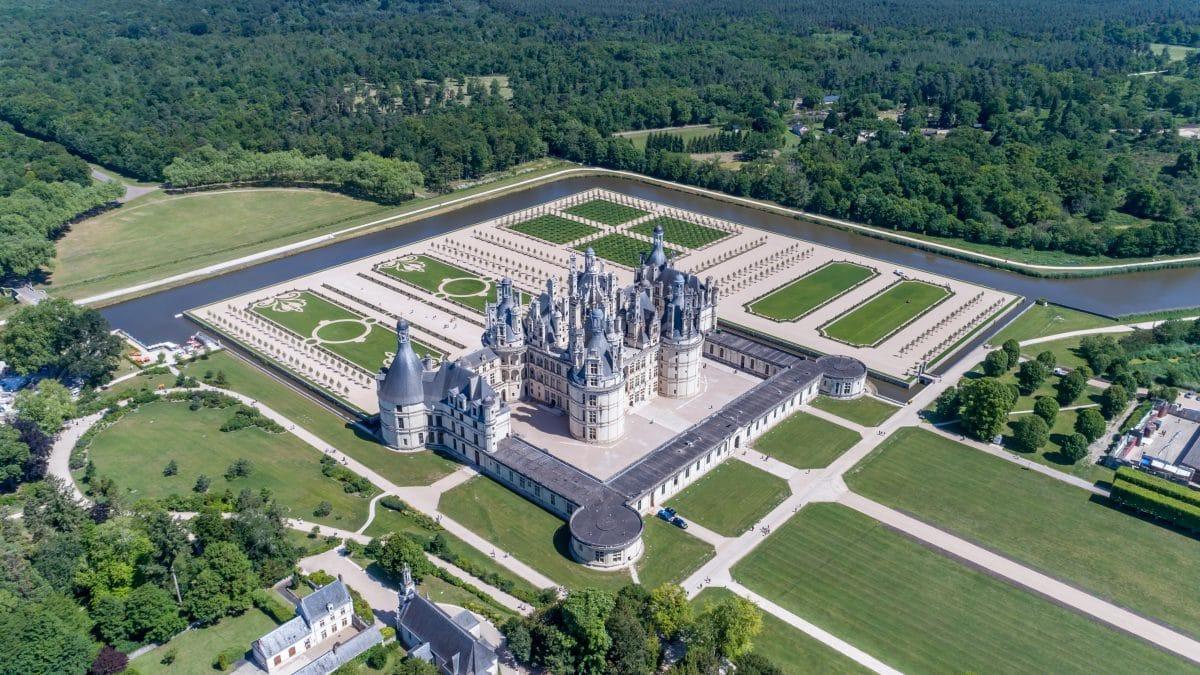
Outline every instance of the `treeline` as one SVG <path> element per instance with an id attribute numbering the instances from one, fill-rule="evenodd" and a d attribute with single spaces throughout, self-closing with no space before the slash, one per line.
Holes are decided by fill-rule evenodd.
<path id="1" fill-rule="evenodd" d="M 421 171 L 415 163 L 381 157 L 372 153 L 361 153 L 349 160 L 327 158 L 323 156 L 306 156 L 296 150 L 265 153 L 250 152 L 237 148 L 221 151 L 208 145 L 173 160 L 162 172 L 170 187 L 188 187 L 247 182 L 281 182 L 316 184 L 385 203 L 396 203 L 411 198 L 424 182 Z"/>
<path id="2" fill-rule="evenodd" d="M 740 151 L 745 144 L 747 133 L 735 131 L 721 131 L 715 133 L 707 134 L 684 140 L 682 136 L 668 132 L 655 132 L 647 135 L 645 148 L 647 152 L 658 150 L 682 153 L 706 153 Z"/>

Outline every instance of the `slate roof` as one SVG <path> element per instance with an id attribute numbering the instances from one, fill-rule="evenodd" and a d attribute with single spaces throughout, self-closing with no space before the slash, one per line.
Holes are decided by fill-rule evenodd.
<path id="1" fill-rule="evenodd" d="M 779 349 L 721 330 L 715 330 L 708 333 L 705 338 L 709 343 L 751 356 L 759 360 L 780 368 L 789 368 L 806 360 L 804 358 L 787 353 Z"/>
<path id="2" fill-rule="evenodd" d="M 832 355 L 826 355 L 817 359 L 817 365 L 827 376 L 839 378 L 857 378 L 865 376 L 867 372 L 866 366 L 859 360 L 848 356 Z"/>
<path id="3" fill-rule="evenodd" d="M 352 660 L 373 646 L 382 643 L 382 635 L 377 624 L 368 627 L 345 642 L 337 644 L 331 649 L 296 671 L 291 675 L 324 675 L 331 673 Z"/>
<path id="4" fill-rule="evenodd" d="M 307 621 L 310 626 L 319 622 L 321 618 L 330 613 L 330 608 L 336 608 L 352 602 L 348 589 L 340 579 L 315 590 L 309 595 L 301 599 L 296 612 Z"/>
<path id="5" fill-rule="evenodd" d="M 424 402 L 424 393 L 422 387 L 424 368 L 422 362 L 413 349 L 409 337 L 409 326 L 407 320 L 399 319 L 397 326 L 397 350 L 392 362 L 383 372 L 380 390 L 380 397 L 395 405 L 412 405 Z"/>
<path id="6" fill-rule="evenodd" d="M 398 624 L 427 645 L 436 666 L 455 675 L 473 675 L 477 673 L 486 673 L 497 660 L 495 648 L 485 640 L 477 638 L 433 602 L 414 592 L 403 601 L 397 620 Z M 422 651 L 414 649 L 412 653 L 416 654 Z"/>
<path id="7" fill-rule="evenodd" d="M 284 651 L 289 647 L 294 645 L 311 633 L 309 626 L 303 617 L 297 616 L 263 636 L 257 641 L 261 651 L 268 659 Z"/>

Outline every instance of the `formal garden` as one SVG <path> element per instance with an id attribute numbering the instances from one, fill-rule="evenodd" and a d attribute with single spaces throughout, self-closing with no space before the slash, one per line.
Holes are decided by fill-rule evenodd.
<path id="1" fill-rule="evenodd" d="M 667 216 L 658 216 L 628 228 L 631 232 L 649 237 L 653 235 L 654 229 L 659 226 L 663 227 L 665 241 L 688 249 L 697 249 L 713 243 L 732 235 L 733 233 L 696 223 Z"/>
<path id="2" fill-rule="evenodd" d="M 310 344 L 319 346 L 371 372 L 376 371 L 395 354 L 397 334 L 372 318 L 364 316 L 309 291 L 290 291 L 279 295 L 258 301 L 251 306 L 253 311 L 304 339 Z M 421 356 L 429 355 L 435 359 L 441 359 L 441 352 L 417 340 L 412 340 L 414 350 Z"/>
<path id="3" fill-rule="evenodd" d="M 611 233 L 574 247 L 577 251 L 585 251 L 589 248 L 593 249 L 596 256 L 630 268 L 634 268 L 641 264 L 641 254 L 649 254 L 652 247 L 650 243 L 619 233 Z M 674 258 L 680 251 L 664 246 L 664 251 L 668 258 Z"/>
<path id="4" fill-rule="evenodd" d="M 419 288 L 435 296 L 464 306 L 481 313 L 486 303 L 493 297 L 493 284 L 490 280 L 434 257 L 422 254 L 411 254 L 376 266 L 375 270 L 383 274 Z"/>
<path id="5" fill-rule="evenodd" d="M 1200 634 L 1200 607 L 1189 595 L 1177 592 L 1186 575 L 1200 555 L 1200 541 L 1122 511 L 1095 494 L 965 446 L 947 438 L 922 429 L 908 427 L 897 432 L 844 478 L 852 490 L 1134 611 L 1193 634 Z M 1134 558 L 1114 553 L 1123 551 L 1138 551 Z"/>
<path id="6" fill-rule="evenodd" d="M 590 225 L 552 214 L 546 214 L 522 222 L 509 225 L 508 229 L 551 243 L 559 245 L 566 244 L 599 232 L 599 229 Z"/>
<path id="7" fill-rule="evenodd" d="M 920 281 L 906 280 L 894 284 L 885 291 L 852 311 L 832 321 L 820 329 L 825 336 L 855 346 L 874 346 L 905 326 L 924 313 L 951 296 L 952 292 L 944 287 Z"/>
<path id="8" fill-rule="evenodd" d="M 777 321 L 794 321 L 878 275 L 875 270 L 855 263 L 836 261 L 826 264 L 762 296 L 747 304 L 746 311 Z"/>
<path id="9" fill-rule="evenodd" d="M 646 215 L 648 212 L 641 209 L 607 200 L 596 198 L 562 209 L 569 214 L 611 226 L 620 225 Z"/>
<path id="10" fill-rule="evenodd" d="M 1118 672 L 1169 672 L 1186 670 L 1186 663 L 1146 643 L 934 551 L 849 508 L 833 503 L 810 503 L 731 570 L 736 581 L 870 654 L 880 655 L 889 665 L 905 672 L 1073 673 Z M 923 473 L 920 483 L 924 492 L 937 493 L 942 484 Z M 1112 552 L 1121 548 L 1106 548 L 1102 556 L 1121 562 Z M 1010 503 L 1025 509 L 1031 502 L 1015 499 Z M 1037 541 L 1062 546 L 1061 537 Z M 1080 531 L 1073 529 L 1067 539 L 1080 540 Z M 1145 573 L 1125 561 L 1131 572 Z M 888 472 L 899 463 L 887 462 Z M 972 450 L 963 453 L 986 458 Z"/>

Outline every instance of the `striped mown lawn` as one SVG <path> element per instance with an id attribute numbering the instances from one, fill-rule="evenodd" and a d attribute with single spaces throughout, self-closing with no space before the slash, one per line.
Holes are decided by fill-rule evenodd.
<path id="1" fill-rule="evenodd" d="M 576 246 L 575 249 L 581 251 L 592 248 L 597 256 L 627 267 L 637 267 L 640 262 L 640 254 L 644 253 L 649 254 L 652 249 L 652 243 L 639 240 L 621 233 L 611 233 L 599 238 Z M 664 247 L 664 251 L 668 258 L 673 258 L 680 252 L 669 247 Z"/>
<path id="2" fill-rule="evenodd" d="M 548 214 L 509 226 L 509 229 L 555 244 L 565 244 L 595 233 L 600 230 L 590 225 L 551 214 Z"/>
<path id="3" fill-rule="evenodd" d="M 919 281 L 905 280 L 893 285 L 886 291 L 849 313 L 823 327 L 821 332 L 830 337 L 856 346 L 873 346 L 951 294 L 946 288 Z"/>
<path id="4" fill-rule="evenodd" d="M 877 275 L 875 270 L 850 262 L 831 262 L 753 301 L 746 306 L 747 311 L 779 321 L 794 321 L 859 284 Z"/>
<path id="5" fill-rule="evenodd" d="M 835 503 L 810 503 L 732 569 L 736 581 L 901 671 L 917 673 L 1143 673 L 1188 672 L 1187 663 L 1136 639 L 935 552 L 861 514 Z"/>
<path id="6" fill-rule="evenodd" d="M 633 226 L 629 231 L 651 237 L 656 226 L 662 226 L 664 231 L 664 241 L 688 248 L 699 248 L 731 235 L 731 233 L 714 228 L 666 216 L 660 216 Z"/>
<path id="7" fill-rule="evenodd" d="M 682 516 L 725 536 L 739 536 L 791 494 L 786 481 L 737 459 L 730 458 L 668 501 L 668 505 L 677 509 Z"/>
<path id="8" fill-rule="evenodd" d="M 593 199 L 567 208 L 563 211 L 576 216 L 608 225 L 617 225 L 625 223 L 647 214 L 644 210 L 603 199 Z"/>
<path id="9" fill-rule="evenodd" d="M 753 442 L 753 448 L 765 454 L 800 469 L 823 468 L 862 439 L 861 434 L 805 412 L 797 412 Z"/>

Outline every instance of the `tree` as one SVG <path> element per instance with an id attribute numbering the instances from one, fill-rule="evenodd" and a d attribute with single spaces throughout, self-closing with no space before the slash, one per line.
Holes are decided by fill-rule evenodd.
<path id="1" fill-rule="evenodd" d="M 1088 448 L 1089 442 L 1085 435 L 1078 433 L 1073 433 L 1062 443 L 1061 450 L 1061 454 L 1073 464 L 1077 462 L 1088 454 Z"/>
<path id="2" fill-rule="evenodd" d="M 1041 364 L 1049 372 L 1053 372 L 1057 365 L 1056 356 L 1050 351 L 1042 351 L 1036 357 L 1036 361 Z"/>
<path id="3" fill-rule="evenodd" d="M 130 623 L 127 617 L 125 600 L 115 595 L 106 593 L 101 595 L 94 597 L 89 611 L 90 616 L 95 622 L 95 630 L 101 639 L 108 643 L 116 643 L 124 640 L 130 635 Z"/>
<path id="4" fill-rule="evenodd" d="M 89 670 L 90 675 L 115 675 L 125 670 L 128 664 L 128 659 L 126 655 L 109 645 L 105 645 L 99 652 L 93 661 Z"/>
<path id="5" fill-rule="evenodd" d="M 1064 377 L 1060 378 L 1057 387 L 1057 399 L 1060 404 L 1064 406 L 1071 405 L 1082 393 L 1086 387 L 1087 383 L 1087 378 L 1080 369 L 1076 369 Z"/>
<path id="6" fill-rule="evenodd" d="M 509 617 L 500 627 L 500 631 L 507 639 L 507 647 L 519 663 L 529 663 L 531 654 L 532 642 L 531 635 L 525 620 L 521 617 Z"/>
<path id="7" fill-rule="evenodd" d="M 1026 395 L 1030 394 L 1039 388 L 1044 383 L 1050 372 L 1039 362 L 1034 360 L 1032 361 L 1026 361 L 1020 364 L 1016 377 L 1021 392 Z"/>
<path id="8" fill-rule="evenodd" d="M 1103 416 L 1108 419 L 1112 419 L 1123 411 L 1130 400 L 1130 396 L 1125 388 L 1119 384 L 1112 384 L 1101 395 L 1100 409 Z"/>
<path id="9" fill-rule="evenodd" d="M 1016 367 L 1020 362 L 1021 348 L 1018 341 L 1010 338 L 1003 343 L 1001 348 L 1008 357 L 1008 369 Z"/>
<path id="10" fill-rule="evenodd" d="M 225 615 L 241 613 L 251 606 L 251 594 L 259 583 L 249 560 L 236 545 L 230 542 L 217 542 L 207 547 L 200 557 L 192 561 L 186 575 L 186 590 L 184 594 L 184 610 L 200 623 L 209 624 L 215 622 Z"/>
<path id="11" fill-rule="evenodd" d="M 205 474 L 200 474 L 197 478 L 193 487 L 193 491 L 199 493 L 204 493 L 208 491 L 211 481 Z"/>
<path id="12" fill-rule="evenodd" d="M 162 588 L 151 584 L 144 584 L 134 589 L 126 604 L 130 633 L 136 639 L 162 644 L 186 627 L 186 621 L 179 615 L 179 609 L 170 593 Z"/>
<path id="13" fill-rule="evenodd" d="M 1094 442 L 1103 435 L 1106 425 L 1104 418 L 1098 411 L 1093 408 L 1088 408 L 1080 411 L 1077 417 L 1075 425 L 1075 431 L 1082 435 L 1087 439 L 1088 443 Z"/>
<path id="14" fill-rule="evenodd" d="M 322 500 L 313 510 L 313 515 L 317 517 L 322 517 L 329 516 L 332 511 L 332 506 L 330 502 L 326 500 Z"/>
<path id="15" fill-rule="evenodd" d="M 965 431 L 974 438 L 981 440 L 989 440 L 1000 432 L 1015 401 L 1012 390 L 998 380 L 988 377 L 968 381 L 960 387 L 960 397 L 963 404 L 959 415 Z"/>
<path id="16" fill-rule="evenodd" d="M 708 607 L 704 614 L 704 619 L 713 625 L 717 648 L 721 655 L 732 659 L 748 652 L 752 646 L 753 639 L 762 629 L 762 615 L 760 610 L 747 599 L 737 596 Z"/>
<path id="17" fill-rule="evenodd" d="M 9 492 L 15 489 L 25 476 L 27 463 L 30 455 L 30 449 L 21 439 L 21 433 L 10 425 L 0 426 L 0 491 Z"/>
<path id="18" fill-rule="evenodd" d="M 1005 351 L 1001 350 L 995 350 L 987 354 L 983 362 L 983 372 L 990 377 L 997 377 L 1003 374 L 1009 370 L 1010 362 L 1009 357 Z"/>
<path id="19" fill-rule="evenodd" d="M 55 380 L 46 379 L 39 382 L 35 389 L 25 389 L 17 393 L 14 404 L 18 411 L 19 419 L 33 423 L 47 435 L 54 435 L 61 429 L 65 421 L 75 414 L 75 404 L 70 392 L 65 386 Z"/>
<path id="20" fill-rule="evenodd" d="M 66 299 L 52 298 L 35 305 L 23 307 L 11 318 L 5 331 L 0 336 L 0 357 L 19 373 L 25 375 L 49 368 L 56 377 L 78 378 L 92 386 L 102 384 L 117 366 L 122 347 L 119 339 L 111 334 L 111 328 L 99 312 Z"/>
<path id="21" fill-rule="evenodd" d="M 440 672 L 437 667 L 430 663 L 419 658 L 411 656 L 405 656 L 393 670 L 391 675 L 439 675 Z"/>
<path id="22" fill-rule="evenodd" d="M 607 591 L 591 588 L 586 588 L 581 590 L 571 591 L 560 605 L 562 629 L 576 642 L 577 667 L 584 672 L 604 672 L 607 654 L 613 643 L 606 629 L 606 623 L 615 603 L 613 595 Z"/>
<path id="23" fill-rule="evenodd" d="M 659 635 L 668 640 L 673 639 L 692 622 L 692 608 L 683 589 L 675 584 L 666 583 L 659 586 L 651 591 L 649 610 L 652 622 Z"/>
<path id="24" fill-rule="evenodd" d="M 658 645 L 657 638 L 649 633 L 641 620 L 629 603 L 623 603 L 618 601 L 606 623 L 606 628 L 612 643 L 606 658 L 613 672 L 635 675 L 649 675 L 654 672 L 657 663 Z"/>
<path id="25" fill-rule="evenodd" d="M 27 603 L 18 611 L 0 612 L 0 665 L 0 672 L 16 674 L 21 673 L 82 673 L 88 670 L 94 651 L 92 641 L 81 627 L 65 620 L 41 603 Z"/>
<path id="26" fill-rule="evenodd" d="M 1057 418 L 1060 408 L 1056 400 L 1048 396 L 1042 396 L 1036 400 L 1033 410 L 1034 414 L 1043 419 L 1048 426 L 1053 426 Z"/>
<path id="27" fill-rule="evenodd" d="M 784 671 L 766 658 L 756 653 L 751 652 L 743 654 L 733 660 L 737 668 L 738 675 L 784 675 Z"/>
<path id="28" fill-rule="evenodd" d="M 954 386 L 950 386 L 939 395 L 935 402 L 935 413 L 939 420 L 946 421 L 957 419 L 961 403 L 958 388 Z"/>
<path id="29" fill-rule="evenodd" d="M 1025 452 L 1034 452 L 1045 445 L 1049 439 L 1049 428 L 1042 418 L 1035 414 L 1033 415 L 1022 415 L 1013 424 L 1013 440 L 1017 450 Z"/>
<path id="30" fill-rule="evenodd" d="M 413 576 L 418 580 L 429 574 L 435 573 L 433 565 L 427 558 L 421 545 L 401 533 L 394 533 L 381 540 L 374 540 L 368 548 L 368 554 L 373 556 L 380 567 L 395 579 L 399 579 L 404 565 L 408 565 Z"/>
<path id="31" fill-rule="evenodd" d="M 165 466 L 161 474 L 165 477 L 170 477 L 176 475 L 178 472 L 178 465 L 176 461 L 172 458 Z"/>

